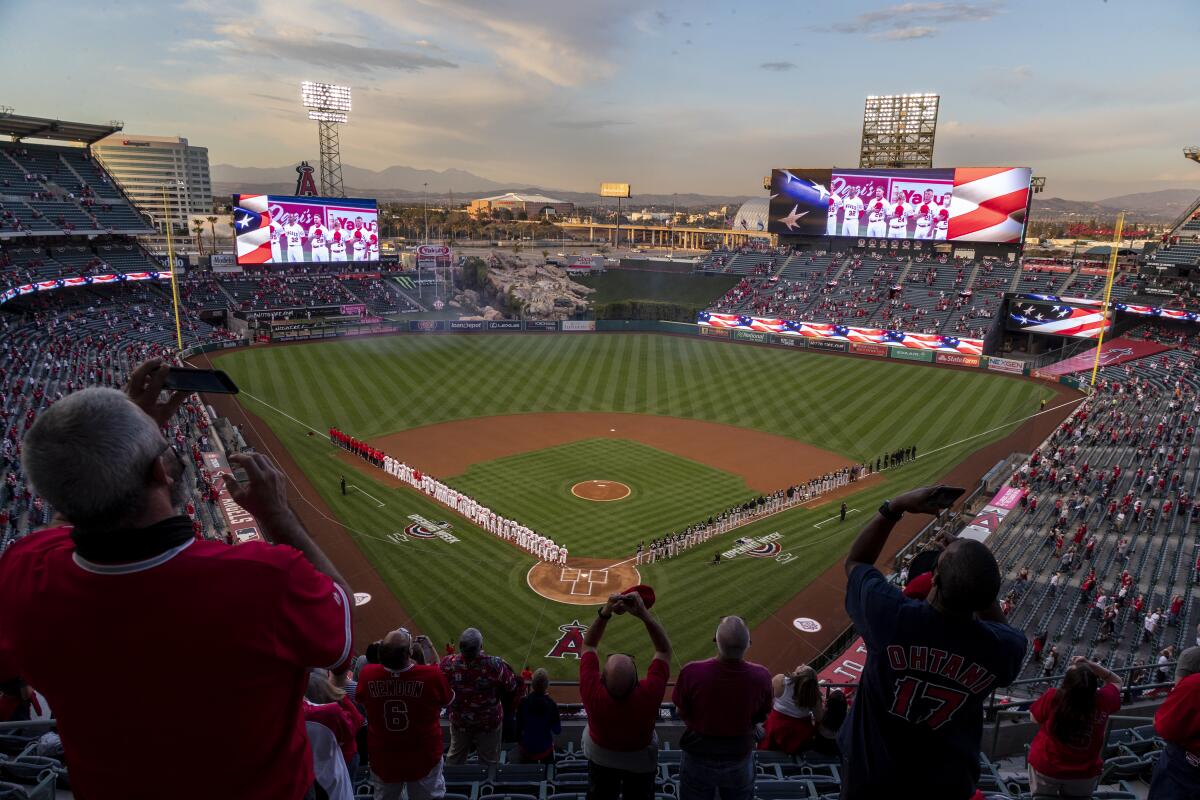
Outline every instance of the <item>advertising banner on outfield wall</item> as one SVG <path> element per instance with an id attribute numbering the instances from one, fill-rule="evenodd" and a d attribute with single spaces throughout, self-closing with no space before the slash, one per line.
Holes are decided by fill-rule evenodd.
<path id="1" fill-rule="evenodd" d="M 561 323 L 561 330 L 565 332 L 590 332 L 596 330 L 596 325 L 594 320 L 566 320 Z"/>
<path id="2" fill-rule="evenodd" d="M 429 332 L 445 330 L 445 320 L 409 320 L 409 330 L 413 332 Z"/>
<path id="3" fill-rule="evenodd" d="M 495 320 L 487 322 L 487 330 L 522 330 L 523 326 L 521 321 L 517 320 Z"/>
<path id="4" fill-rule="evenodd" d="M 536 320 L 527 320 L 525 323 L 525 330 L 539 332 L 551 332 L 559 330 L 557 321 Z"/>
<path id="5" fill-rule="evenodd" d="M 972 367 L 980 367 L 980 356 L 938 352 L 934 359 L 936 363 Z"/>
<path id="6" fill-rule="evenodd" d="M 782 336 L 770 334 L 769 342 L 775 344 L 791 347 L 802 348 L 806 347 L 806 341 L 795 337 Z M 704 333 L 707 329 L 701 328 L 701 333 Z"/>
<path id="7" fill-rule="evenodd" d="M 468 320 L 448 320 L 448 329 L 452 331 L 464 332 L 465 331 L 481 331 L 485 329 L 484 321 L 480 320 L 476 321 Z"/>
<path id="8" fill-rule="evenodd" d="M 1019 360 L 1007 359 L 988 355 L 986 367 L 990 370 L 1014 374 L 1024 374 L 1025 367 L 1025 363 Z"/>
<path id="9" fill-rule="evenodd" d="M 833 341 L 817 339 L 812 339 L 807 342 L 808 349 L 842 352 L 848 352 L 850 342 L 838 341 Z"/>
<path id="10" fill-rule="evenodd" d="M 851 343 L 851 352 L 858 354 L 885 357 L 888 355 L 888 348 L 883 345 L 864 343 Z"/>
<path id="11" fill-rule="evenodd" d="M 734 330 L 732 335 L 734 339 L 748 341 L 763 343 L 767 343 L 767 334 L 753 331 Z"/>
<path id="12" fill-rule="evenodd" d="M 700 327 L 699 330 L 700 335 L 707 336 L 725 338 L 730 338 L 731 332 L 729 329 L 722 329 L 706 327 Z"/>
<path id="13" fill-rule="evenodd" d="M 897 359 L 904 360 L 927 362 L 932 362 L 934 354 L 930 351 L 918 350 L 896 347 L 889 347 L 889 357 Z"/>

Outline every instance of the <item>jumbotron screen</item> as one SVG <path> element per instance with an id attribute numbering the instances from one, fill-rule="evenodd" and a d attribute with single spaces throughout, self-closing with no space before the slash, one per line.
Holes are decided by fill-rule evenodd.
<path id="1" fill-rule="evenodd" d="M 969 242 L 1018 243 L 1022 240 L 1030 186 L 1031 169 L 1003 167 L 910 169 L 775 169 L 772 173 L 768 231 L 789 235 Z"/>
<path id="2" fill-rule="evenodd" d="M 319 198 L 245 194 L 233 196 L 233 219 L 237 248 L 237 264 L 244 265 L 327 262 L 366 262 L 379 260 L 379 238 L 377 205 L 375 199 Z"/>

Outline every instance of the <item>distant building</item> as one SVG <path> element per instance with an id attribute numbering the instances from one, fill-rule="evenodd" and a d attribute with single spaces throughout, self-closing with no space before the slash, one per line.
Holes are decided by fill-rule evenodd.
<path id="1" fill-rule="evenodd" d="M 468 213 L 474 217 L 493 215 L 499 211 L 507 210 L 517 219 L 523 214 L 526 219 L 536 219 L 544 216 L 557 217 L 567 217 L 575 211 L 573 202 L 554 199 L 543 195 L 531 195 L 511 193 L 474 200 L 468 205 Z"/>
<path id="2" fill-rule="evenodd" d="M 177 232 L 186 230 L 190 216 L 211 214 L 213 200 L 207 148 L 192 146 L 183 137 L 139 136 L 121 132 L 103 139 L 93 145 L 92 150 L 131 198 L 140 211 L 150 215 L 160 233 L 165 232 L 163 221 L 164 211 L 162 187 L 167 184 L 167 216 Z"/>

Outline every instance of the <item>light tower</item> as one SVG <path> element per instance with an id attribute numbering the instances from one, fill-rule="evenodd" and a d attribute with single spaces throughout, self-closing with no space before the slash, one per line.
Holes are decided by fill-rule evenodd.
<path id="1" fill-rule="evenodd" d="M 933 155 L 940 95 L 931 93 L 913 93 L 897 95 L 868 96 L 865 101 L 859 168 L 929 168 L 933 166 Z"/>
<path id="2" fill-rule="evenodd" d="M 340 157 L 338 124 L 348 123 L 348 113 L 351 109 L 351 87 L 306 81 L 301 84 L 303 106 L 308 109 L 308 119 L 317 121 L 319 125 L 320 167 L 320 188 L 322 196 L 333 197 L 345 197 L 344 193 Z"/>
<path id="3" fill-rule="evenodd" d="M 1200 147 L 1194 146 L 1184 148 L 1183 153 L 1186 158 L 1200 163 Z"/>

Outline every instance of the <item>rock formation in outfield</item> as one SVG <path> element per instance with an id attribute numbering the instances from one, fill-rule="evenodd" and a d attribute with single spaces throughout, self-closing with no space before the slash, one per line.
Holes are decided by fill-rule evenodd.
<path id="1" fill-rule="evenodd" d="M 475 314 L 475 318 L 496 319 L 502 316 L 491 304 L 480 308 L 483 296 L 492 295 L 502 299 L 509 307 L 511 317 L 520 316 L 523 309 L 525 319 L 560 320 L 568 319 L 588 310 L 588 298 L 595 290 L 572 280 L 564 270 L 552 265 L 526 265 L 519 260 L 494 257 L 489 264 L 486 292 L 464 290 L 456 295 L 450 305 Z"/>

